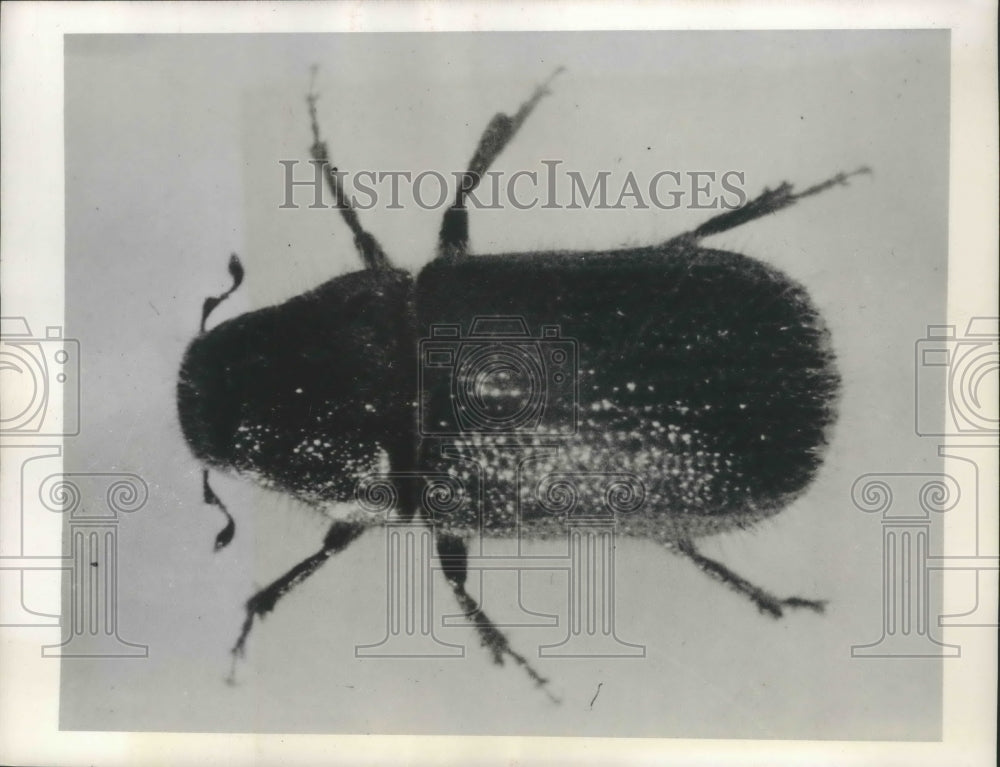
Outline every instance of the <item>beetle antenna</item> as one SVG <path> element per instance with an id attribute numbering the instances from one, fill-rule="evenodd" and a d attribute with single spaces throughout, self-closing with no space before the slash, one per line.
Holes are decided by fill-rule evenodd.
<path id="1" fill-rule="evenodd" d="M 741 207 L 713 217 L 692 231 L 673 238 L 670 242 L 686 241 L 690 242 L 699 240 L 707 236 L 720 233 L 781 210 L 791 205 L 800 199 L 814 195 L 839 185 L 845 185 L 851 177 L 864 174 L 871 175 L 873 171 L 867 165 L 848 173 L 839 173 L 798 193 L 793 193 L 793 185 L 786 181 L 774 190 L 766 189 L 757 197 L 745 203 Z"/>
<path id="2" fill-rule="evenodd" d="M 367 269 L 385 269 L 393 267 L 391 262 L 375 238 L 363 228 L 356 212 L 345 194 L 341 178 L 343 174 L 330 162 L 327 144 L 321 141 L 316 106 L 319 96 L 315 89 L 317 65 L 310 67 L 311 75 L 310 88 L 306 98 L 309 109 L 313 142 L 310 151 L 314 161 L 322 166 L 326 180 L 334 196 L 335 203 L 343 219 L 353 234 L 355 245 Z"/>
<path id="3" fill-rule="evenodd" d="M 560 66 L 542 83 L 538 85 L 528 100 L 524 102 L 513 116 L 498 112 L 490 121 L 481 137 L 477 148 L 459 185 L 454 205 L 445 213 L 439 236 L 438 255 L 464 255 L 468 247 L 468 233 L 467 212 L 464 207 L 465 199 L 479 184 L 483 176 L 496 158 L 507 145 L 542 99 L 551 93 L 549 85 L 565 68 Z"/>
<path id="4" fill-rule="evenodd" d="M 205 504 L 214 505 L 224 514 L 227 520 L 227 524 L 217 535 L 214 546 L 214 550 L 218 551 L 227 546 L 233 539 L 235 532 L 235 523 L 233 518 L 226 507 L 214 492 L 209 483 L 209 472 L 207 468 L 203 468 L 202 477 L 203 500 Z"/>
<path id="5" fill-rule="evenodd" d="M 200 326 L 200 333 L 204 333 L 207 319 L 213 310 L 230 296 L 242 283 L 244 276 L 244 270 L 240 260 L 234 252 L 230 257 L 228 265 L 228 270 L 232 278 L 233 283 L 229 290 L 226 291 L 218 296 L 211 296 L 206 298 L 203 304 L 202 314 Z"/>

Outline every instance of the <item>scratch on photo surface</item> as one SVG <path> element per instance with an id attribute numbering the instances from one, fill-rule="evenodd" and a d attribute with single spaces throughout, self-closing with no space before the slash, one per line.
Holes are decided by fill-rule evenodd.
<path id="1" fill-rule="evenodd" d="M 595 701 L 599 695 L 601 689 L 603 685 L 602 681 L 598 685 L 594 695 L 590 702 L 590 708 L 592 709 Z"/>

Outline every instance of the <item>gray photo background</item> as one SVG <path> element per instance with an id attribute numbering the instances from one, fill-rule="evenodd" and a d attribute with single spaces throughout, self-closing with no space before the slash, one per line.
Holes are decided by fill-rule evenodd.
<path id="1" fill-rule="evenodd" d="M 66 333 L 81 342 L 83 413 L 81 436 L 67 441 L 67 470 L 139 473 L 151 487 L 147 507 L 122 523 L 119 538 L 119 632 L 150 647 L 149 659 L 62 661 L 60 727 L 67 729 L 929 740 L 940 737 L 941 663 L 924 659 L 851 659 L 850 645 L 875 641 L 881 632 L 881 525 L 851 505 L 850 486 L 867 471 L 936 471 L 935 445 L 913 434 L 913 343 L 946 315 L 949 39 L 946 32 L 871 32 L 527 34 L 71 36 L 66 38 Z M 467 645 L 461 660 L 355 660 L 353 646 L 384 635 L 384 537 L 377 529 L 327 564 L 256 629 L 236 688 L 223 683 L 246 597 L 319 546 L 327 525 L 320 513 L 237 478 L 214 475 L 214 488 L 237 518 L 237 538 L 222 554 L 211 552 L 222 516 L 201 502 L 200 467 L 182 441 L 173 405 L 176 371 L 206 296 L 227 288 L 226 259 L 235 250 L 247 269 L 245 285 L 212 321 L 277 302 L 359 266 L 350 239 L 333 210 L 282 210 L 282 159 L 307 159 L 310 138 L 304 100 L 310 66 L 318 63 L 322 130 L 336 164 L 353 170 L 462 170 L 493 113 L 513 110 L 556 65 L 568 69 L 494 168 L 541 170 L 540 159 L 559 159 L 582 174 L 703 170 L 742 170 L 749 195 L 786 180 L 804 186 L 867 163 L 876 173 L 708 242 L 773 263 L 807 286 L 830 326 L 845 383 L 841 414 L 824 467 L 808 494 L 756 531 L 706 539 L 702 550 L 775 593 L 829 598 L 827 615 L 799 614 L 774 622 L 682 560 L 645 541 L 620 540 L 617 551 L 618 635 L 648 646 L 644 660 L 538 660 L 565 700 L 554 707 L 515 669 L 494 667 L 469 627 L 438 629 L 441 639 Z M 472 247 L 479 252 L 653 244 L 706 220 L 708 210 L 537 210 L 473 212 Z M 441 212 L 408 208 L 362 212 L 363 221 L 397 262 L 415 271 L 432 256 Z M 526 581 L 532 608 L 559 613 L 566 576 L 544 574 Z M 562 630 L 509 629 L 521 652 L 560 638 Z M 455 610 L 441 577 L 435 585 L 436 612 Z M 494 618 L 503 619 L 503 592 L 494 595 Z"/>

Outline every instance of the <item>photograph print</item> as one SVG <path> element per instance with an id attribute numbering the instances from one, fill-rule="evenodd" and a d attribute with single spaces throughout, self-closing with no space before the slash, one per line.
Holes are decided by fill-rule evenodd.
<path id="1" fill-rule="evenodd" d="M 66 337 L 78 344 L 79 434 L 65 441 L 65 474 L 80 476 L 81 509 L 112 508 L 111 518 L 65 514 L 64 548 L 88 561 L 63 577 L 63 600 L 79 611 L 63 627 L 59 713 L 61 730 L 936 741 L 942 734 L 942 661 L 953 649 L 939 641 L 940 581 L 919 570 L 942 546 L 940 514 L 888 531 L 875 474 L 936 475 L 947 393 L 913 354 L 947 318 L 950 36 L 947 30 L 315 34 L 74 34 L 65 36 Z M 131 484 L 124 500 L 109 490 L 121 475 Z M 973 348 L 960 327 L 951 348 Z"/>

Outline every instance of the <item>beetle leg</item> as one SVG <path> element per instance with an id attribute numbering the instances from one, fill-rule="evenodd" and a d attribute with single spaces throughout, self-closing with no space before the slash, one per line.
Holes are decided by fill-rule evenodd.
<path id="1" fill-rule="evenodd" d="M 312 80 L 307 100 L 309 108 L 313 141 L 310 151 L 313 159 L 323 167 L 326 179 L 342 217 L 354 236 L 355 245 L 367 269 L 384 269 L 393 267 L 391 262 L 375 238 L 361 226 L 358 216 L 345 195 L 341 179 L 329 158 L 328 146 L 321 140 L 316 109 L 316 103 L 319 97 L 313 88 L 316 71 L 315 65 L 312 69 Z"/>
<path id="2" fill-rule="evenodd" d="M 564 70 L 559 66 L 546 81 L 537 87 L 528 100 L 524 102 L 513 116 L 498 112 L 488 124 L 457 190 L 455 204 L 445 213 L 439 236 L 439 255 L 465 255 L 468 245 L 468 227 L 465 197 L 477 187 L 483 176 L 496 158 L 507 145 L 543 97 L 550 93 L 549 86 L 554 78 Z"/>
<path id="3" fill-rule="evenodd" d="M 848 173 L 842 172 L 799 193 L 794 193 L 792 184 L 784 182 L 775 190 L 766 189 L 757 197 L 744 203 L 741 207 L 726 212 L 712 218 L 695 229 L 672 239 L 670 243 L 681 241 L 693 242 L 710 235 L 720 233 L 781 210 L 799 200 L 820 193 L 838 185 L 846 185 L 848 179 L 857 175 L 873 173 L 869 167 L 864 166 Z"/>
<path id="4" fill-rule="evenodd" d="M 505 654 L 525 670 L 528 675 L 550 700 L 557 703 L 562 702 L 548 690 L 548 680 L 540 675 L 526 658 L 511 647 L 505 635 L 482 610 L 475 600 L 464 588 L 467 575 L 467 547 L 461 538 L 448 534 L 439 534 L 437 540 L 438 554 L 445 577 L 452 589 L 459 604 L 469 620 L 473 623 L 483 645 L 491 652 L 494 662 L 498 665 L 503 665 Z"/>
<path id="5" fill-rule="evenodd" d="M 256 618 L 263 618 L 273 610 L 278 602 L 282 598 L 311 575 L 331 556 L 344 550 L 370 526 L 358 521 L 348 521 L 338 520 L 333 523 L 327 534 L 321 549 L 293 567 L 285 574 L 252 596 L 245 604 L 246 616 L 239 636 L 231 651 L 233 659 L 233 669 L 230 674 L 229 681 L 234 679 L 236 659 L 244 655 L 246 642 Z"/>
<path id="6" fill-rule="evenodd" d="M 760 611 L 776 618 L 782 617 L 784 607 L 797 608 L 808 608 L 821 614 L 824 610 L 826 602 L 822 600 L 811 600 L 798 597 L 780 598 L 751 583 L 733 572 L 726 566 L 701 554 L 690 540 L 681 540 L 676 543 L 677 550 L 689 558 L 704 572 L 737 592 L 746 596 L 755 603 Z"/>

